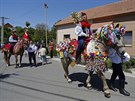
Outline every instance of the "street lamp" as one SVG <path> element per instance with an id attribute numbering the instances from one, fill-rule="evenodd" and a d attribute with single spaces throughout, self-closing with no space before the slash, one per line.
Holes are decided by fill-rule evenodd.
<path id="1" fill-rule="evenodd" d="M 45 16 L 46 20 L 45 18 L 46 26 L 44 27 L 46 27 L 45 31 L 46 31 L 45 35 L 46 39 L 45 37 L 46 41 L 46 47 L 48 45 L 47 42 L 47 10 L 48 6 L 45 2 L 44 4 L 45 10 Z"/>
<path id="2" fill-rule="evenodd" d="M 6 17 L 0 17 L 2 19 L 2 23 L 1 32 L 1 47 L 3 45 L 4 33 L 4 19 L 10 19 Z"/>

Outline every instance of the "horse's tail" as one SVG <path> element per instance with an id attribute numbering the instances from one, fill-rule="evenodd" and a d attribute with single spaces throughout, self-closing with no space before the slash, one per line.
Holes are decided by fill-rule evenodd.
<path id="1" fill-rule="evenodd" d="M 4 53 L 4 52 L 8 52 L 8 49 L 5 47 L 3 47 L 1 52 Z"/>
<path id="2" fill-rule="evenodd" d="M 6 64 L 8 64 L 8 54 L 9 54 L 7 49 L 5 47 L 3 50 L 4 55 L 3 58 Z"/>
<path id="3" fill-rule="evenodd" d="M 3 50 L 0 52 L 4 53 L 2 52 L 9 52 L 10 50 L 11 44 L 9 43 L 5 45 L 1 48 Z"/>

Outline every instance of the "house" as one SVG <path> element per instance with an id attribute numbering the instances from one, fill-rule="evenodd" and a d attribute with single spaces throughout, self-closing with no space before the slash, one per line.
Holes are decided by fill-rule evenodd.
<path id="1" fill-rule="evenodd" d="M 86 13 L 89 21 L 90 21 L 92 25 L 91 26 L 94 32 L 96 29 L 103 26 L 104 25 L 109 23 L 113 21 L 115 23 L 120 23 L 124 25 L 126 25 L 126 33 L 124 37 L 125 44 L 126 48 L 127 51 L 130 55 L 135 56 L 135 4 L 135 0 L 123 0 L 121 1 L 109 4 L 103 6 L 99 6 L 94 8 L 92 8 L 85 10 L 81 11 Z M 64 38 L 77 38 L 74 31 L 75 25 L 72 20 L 71 16 L 68 17 L 60 21 L 55 24 L 57 29 L 57 43 L 64 40 Z"/>
<path id="2" fill-rule="evenodd" d="M 6 23 L 4 26 L 4 28 L 7 28 L 12 29 L 13 27 L 10 23 Z"/>

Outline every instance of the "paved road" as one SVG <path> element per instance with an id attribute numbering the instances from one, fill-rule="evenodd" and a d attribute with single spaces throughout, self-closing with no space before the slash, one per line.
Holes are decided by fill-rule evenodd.
<path id="1" fill-rule="evenodd" d="M 128 85 L 126 85 L 126 89 L 131 93 L 131 96 L 127 97 L 116 92 L 110 91 L 111 93 L 111 98 L 105 98 L 103 93 L 101 90 L 102 86 L 100 80 L 95 74 L 92 79 L 92 83 L 95 88 L 96 89 L 88 90 L 88 89 L 84 87 L 83 83 L 87 76 L 86 72 L 82 66 L 77 66 L 74 68 L 70 68 L 70 74 L 71 78 L 75 81 L 69 84 L 64 78 L 63 74 L 63 70 L 61 64 L 58 60 L 59 59 L 52 59 L 49 64 L 42 66 L 41 67 L 40 63 L 38 67 L 29 67 L 28 63 L 28 59 L 27 57 L 23 57 L 23 67 L 16 69 L 12 66 L 8 67 L 7 68 L 2 60 L 2 57 L 0 53 L 0 60 L 1 58 L 0 65 L 0 74 L 1 72 L 0 81 L 0 101 L 135 101 L 135 78 L 127 76 L 126 78 L 127 78 Z M 111 74 L 110 72 L 106 72 L 105 74 L 108 79 L 109 79 Z M 11 63 L 15 64 L 14 63 L 14 58 L 12 55 Z M 118 84 L 118 81 L 116 81 L 116 84 Z"/>

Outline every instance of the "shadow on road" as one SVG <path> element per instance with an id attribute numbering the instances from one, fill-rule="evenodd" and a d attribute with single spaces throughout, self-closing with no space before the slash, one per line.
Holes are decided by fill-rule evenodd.
<path id="1" fill-rule="evenodd" d="M 15 73 L 14 73 L 12 74 L 0 74 L 0 80 L 3 79 L 9 78 L 10 76 L 15 75 L 20 75 Z"/>
<path id="2" fill-rule="evenodd" d="M 86 87 L 86 80 L 88 76 L 88 74 L 87 73 L 77 72 L 79 73 L 74 73 L 69 75 L 72 80 L 73 81 L 77 81 L 81 83 L 77 85 L 79 86 L 77 87 Z M 90 82 L 92 86 L 92 88 L 99 91 L 103 91 L 103 85 L 101 80 L 98 76 L 97 74 L 93 74 L 91 78 L 91 81 Z M 107 83 L 109 83 L 109 81 L 107 78 Z"/>

